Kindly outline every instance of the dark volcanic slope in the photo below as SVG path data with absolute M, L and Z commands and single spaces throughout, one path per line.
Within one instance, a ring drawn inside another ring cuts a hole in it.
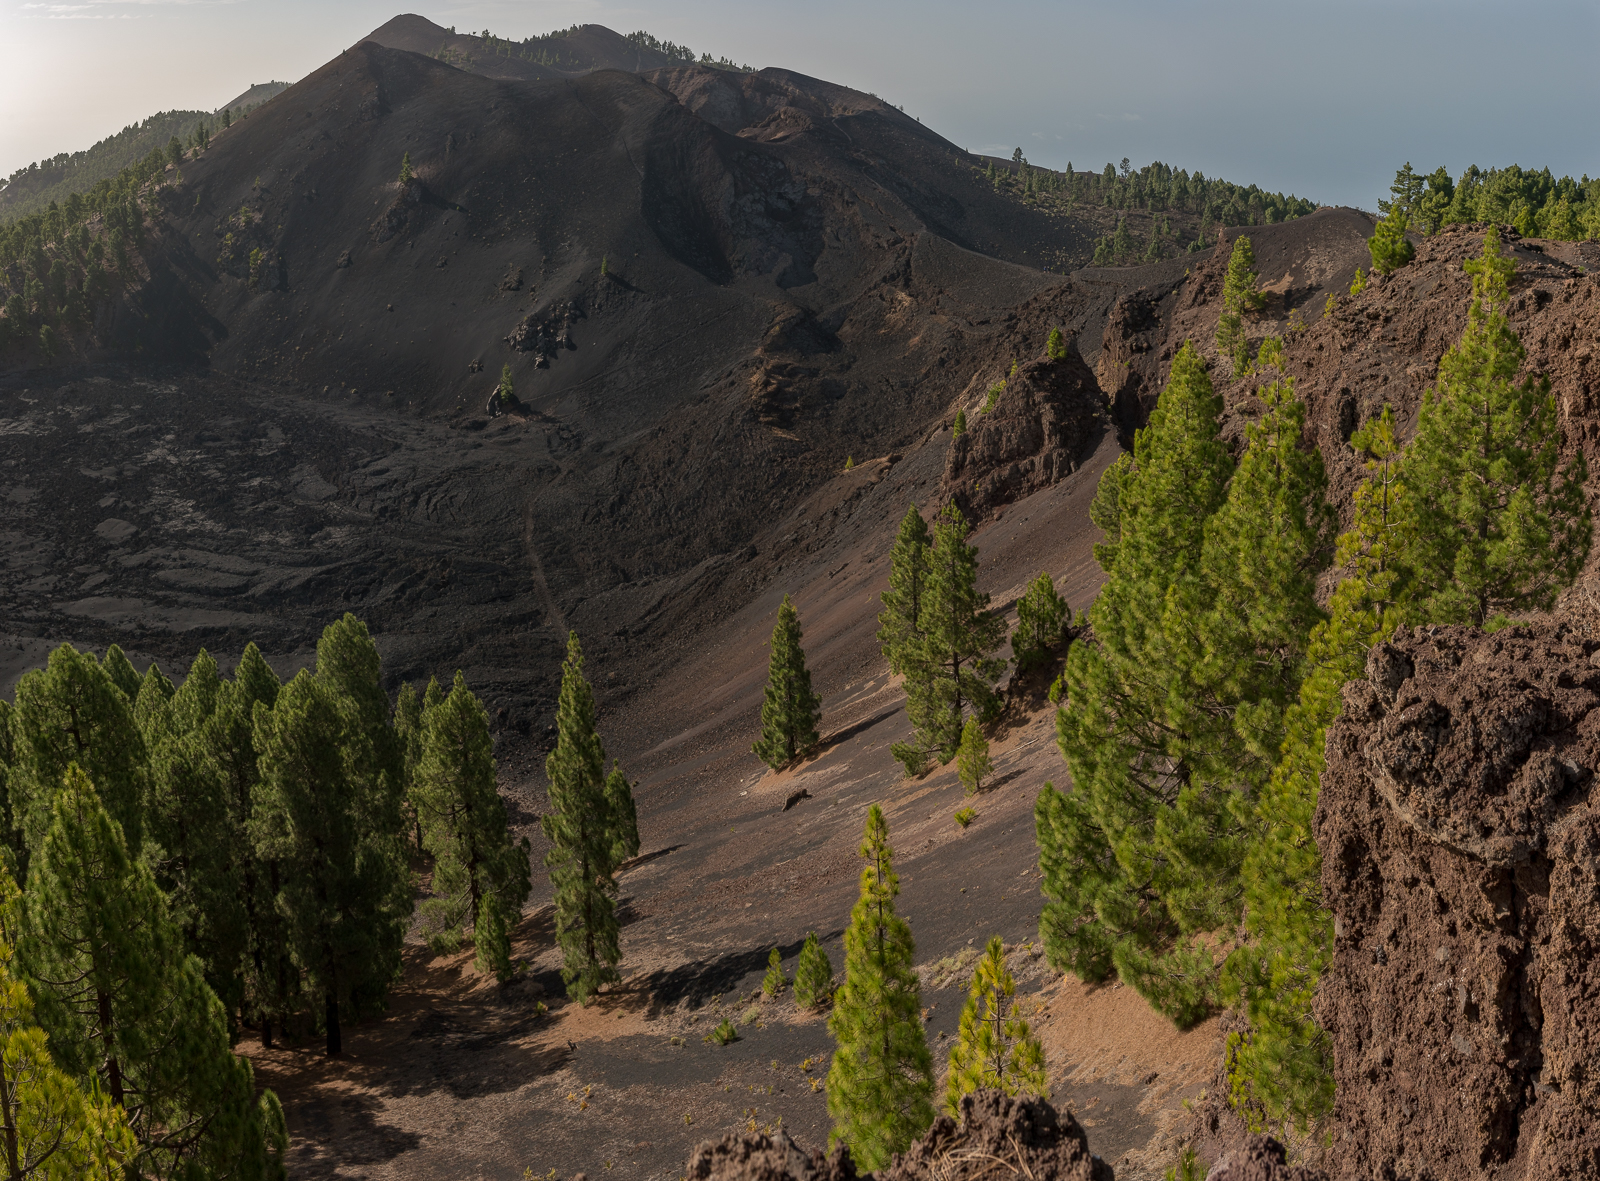
M 385 47 L 438 57 L 452 64 L 492 78 L 531 80 L 573 77 L 596 70 L 613 69 L 640 72 L 673 63 L 667 54 L 635 44 L 606 27 L 587 23 L 567 33 L 535 39 L 532 45 L 501 42 L 497 44 L 471 33 L 457 33 L 418 15 L 406 14 L 395 17 L 363 39 Z

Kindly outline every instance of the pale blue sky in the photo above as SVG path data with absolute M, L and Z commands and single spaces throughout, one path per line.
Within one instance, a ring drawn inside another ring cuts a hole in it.
M 417 11 L 441 24 L 518 38 L 579 22 L 597 22 L 623 32 L 637 29 L 758 66 L 779 65 L 880 94 L 965 148 L 1006 154 L 1017 145 L 1039 164 L 1097 168 L 1128 155 L 1138 165 L 1154 160 L 1329 202 L 1373 206 L 1405 159 L 1423 168 L 1519 163 L 1579 175 L 1600 173 L 1600 6 L 1591 3 L 1372 2 L 1105 0 L 1083 3 L 947 0 L 690 0 L 625 4 L 596 0 L 443 0 L 410 9 L 368 0 L 0 0 L 0 173 L 43 156 L 80 148 L 158 109 L 217 106 L 255 81 L 298 79 L 399 11 Z

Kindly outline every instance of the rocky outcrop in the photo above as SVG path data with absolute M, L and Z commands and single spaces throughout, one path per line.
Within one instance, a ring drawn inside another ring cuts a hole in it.
M 997 1091 L 983 1091 L 962 1098 L 959 1121 L 941 1114 L 923 1136 L 879 1174 L 861 1174 L 867 1181 L 972 1181 L 1026 1177 L 1056 1181 L 1115 1181 L 1112 1167 L 1089 1152 L 1084 1132 L 1070 1113 L 1059 1113 L 1045 1100 L 1012 1098 Z M 693 1181 L 856 1181 L 858 1175 L 847 1148 L 841 1145 L 830 1155 L 802 1150 L 784 1133 L 731 1135 L 700 1145 L 690 1159 L 686 1174 Z
M 1042 358 L 1023 363 L 1008 377 L 991 408 L 968 412 L 965 432 L 952 439 L 942 480 L 945 499 L 955 501 L 970 521 L 988 516 L 996 509 L 1050 485 L 1067 475 L 1094 445 L 1106 423 L 1104 395 L 1073 341 L 1069 341 L 1063 359 Z
M 1243 1147 L 1219 1159 L 1207 1175 L 1207 1181 L 1326 1181 L 1326 1175 L 1305 1166 L 1292 1166 L 1287 1163 L 1285 1149 L 1280 1143 L 1270 1137 L 1257 1135 L 1251 1137 Z
M 1095 369 L 1096 379 L 1109 403 L 1114 420 L 1129 449 L 1134 432 L 1144 425 L 1160 394 L 1162 362 L 1170 362 L 1170 350 L 1157 357 L 1166 331 L 1160 303 L 1171 293 L 1172 284 L 1157 289 L 1141 288 L 1118 297 L 1108 316 Z
M 1335 1158 L 1338 1178 L 1450 1178 L 1454 1181 L 1544 1181 L 1600 1175 L 1600 828 L 1600 809 L 1590 802 L 1600 745 L 1600 643 L 1566 623 L 1488 633 L 1464 627 L 1411 628 L 1370 653 L 1365 679 L 1346 686 L 1343 716 L 1330 731 L 1315 832 L 1323 854 L 1323 894 L 1335 917 L 1336 951 L 1317 993 L 1317 1016 L 1333 1038 L 1337 1090 Z

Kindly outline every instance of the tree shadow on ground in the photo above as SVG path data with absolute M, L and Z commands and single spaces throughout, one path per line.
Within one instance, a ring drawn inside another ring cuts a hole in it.
M 709 959 L 692 961 L 674 968 L 663 969 L 632 981 L 624 991 L 649 997 L 648 1020 L 687 1001 L 692 1008 L 702 1007 L 714 996 L 726 995 L 738 988 L 743 980 L 755 973 L 765 973 L 772 945 L 729 953 Z M 781 958 L 788 960 L 797 955 L 804 943 L 804 938 L 777 945 Z M 831 942 L 842 936 L 842 929 L 818 937 L 824 942 Z M 786 972 L 792 975 L 793 967 L 786 964 Z

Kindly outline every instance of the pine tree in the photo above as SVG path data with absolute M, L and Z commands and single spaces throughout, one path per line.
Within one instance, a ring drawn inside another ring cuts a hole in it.
M 976 794 L 981 788 L 983 779 L 992 774 L 992 765 L 988 756 L 988 744 L 984 736 L 981 725 L 976 717 L 969 717 L 963 729 L 957 757 L 959 777 L 967 795 Z
M 519 918 L 530 889 L 529 843 L 515 841 L 508 827 L 505 808 L 497 790 L 496 769 L 486 712 L 458 669 L 450 694 L 424 716 L 421 752 L 417 765 L 415 799 L 423 827 L 425 846 L 434 859 L 434 893 L 466 895 L 465 913 L 475 918 L 483 912 L 483 899 L 491 893 L 498 898 L 497 913 L 501 923 Z M 509 962 L 485 956 L 488 966 L 498 974 L 509 972 Z
M 187 954 L 167 912 L 165 898 L 145 866 L 130 856 L 118 825 L 103 807 L 86 775 L 72 767 L 53 807 L 52 821 L 30 872 L 19 951 L 53 1053 L 71 1074 L 95 1078 L 111 1102 L 123 1110 L 139 1143 L 138 1175 L 216 1174 L 252 1178 L 269 1176 L 267 1136 L 248 1063 L 231 1054 L 224 1009 L 202 979 L 199 962 Z
M 421 817 L 417 801 L 416 770 L 421 757 L 423 730 L 423 712 L 421 700 L 414 687 L 408 682 L 403 684 L 397 696 L 393 717 L 394 731 L 403 753 L 403 781 L 405 788 L 406 807 L 410 815 L 417 852 L 423 852 L 423 834 Z
M 1248 237 L 1240 236 L 1234 242 L 1223 289 L 1223 309 L 1219 317 L 1216 341 L 1219 351 L 1232 359 L 1235 377 L 1242 374 L 1249 362 L 1248 342 L 1243 329 L 1243 318 L 1247 312 L 1260 310 L 1265 304 L 1265 295 L 1260 291 L 1252 245 Z
M 793 988 L 796 1003 L 803 1008 L 816 1009 L 826 1004 L 833 994 L 833 968 L 826 952 L 822 947 L 814 932 L 809 931 L 798 958 Z
M 228 856 L 237 879 L 247 941 L 243 960 L 245 1008 L 260 1020 L 263 1046 L 272 1045 L 273 1021 L 288 1009 L 297 977 L 290 963 L 285 925 L 274 904 L 279 891 L 277 863 L 259 858 L 249 831 L 260 774 L 254 739 L 254 712 L 257 705 L 270 710 L 282 686 L 254 643 L 249 643 L 234 671 L 233 679 L 218 686 L 214 712 L 201 733 L 209 757 L 223 780 L 228 812 Z
M 489 893 L 482 896 L 474 921 L 475 968 L 481 972 L 495 974 L 498 983 L 504 985 L 512 979 L 516 969 L 511 957 L 511 945 L 506 903 L 498 893 Z
M 56 1065 L 47 1046 L 47 1036 L 34 1019 L 34 1003 L 25 984 L 16 977 L 15 950 L 21 931 L 21 892 L 8 872 L 0 867 L 0 1169 L 10 1181 L 92 1178 L 102 1181 L 121 1181 L 138 1148 L 123 1111 L 96 1089 L 85 1092 L 79 1083 Z
M 328 1057 L 342 1054 L 342 1019 L 378 1007 L 399 970 L 404 923 L 411 913 L 410 883 L 402 855 L 398 808 L 386 793 L 374 788 L 371 769 L 377 761 L 357 707 L 342 699 L 320 657 L 317 676 L 303 670 L 281 691 L 273 709 L 256 708 L 254 737 L 261 771 L 250 829 L 258 857 L 277 867 L 276 907 L 286 920 L 286 943 L 322 1006 Z
M 1374 273 L 1387 275 L 1411 261 L 1416 249 L 1406 237 L 1409 222 L 1408 209 L 1401 202 L 1396 201 L 1375 228 L 1374 236 L 1367 240 Z
M 136 700 L 141 684 L 141 678 L 119 645 L 112 644 L 108 648 L 102 662 L 102 666 L 117 688 L 121 690 L 128 701 L 130 708 Z
M 1591 520 L 1584 489 L 1588 471 L 1582 451 L 1561 472 L 1559 415 L 1547 375 L 1516 380 L 1527 353 L 1504 315 L 1515 261 L 1502 255 L 1497 229 L 1487 231 L 1481 257 L 1465 265 L 1474 277 L 1473 301 L 1462 340 L 1441 358 L 1437 387 L 1426 394 L 1404 471 L 1418 523 L 1412 563 L 1428 621 L 1488 624 L 1510 612 L 1547 609 L 1582 568 L 1590 546 Z
M 932 670 L 922 655 L 925 636 L 924 613 L 928 579 L 931 537 L 926 524 L 914 504 L 909 507 L 903 518 L 891 554 L 889 589 L 883 593 L 877 638 L 891 673 L 904 677 L 908 716 L 918 732 L 928 727 L 935 704 Z M 893 756 L 902 763 L 908 775 L 920 774 L 925 764 L 925 754 L 921 744 L 897 743 L 892 748 Z
M 1353 277 L 1349 292 L 1350 296 L 1357 296 L 1365 289 L 1366 283 L 1366 277 L 1361 268 L 1357 267 Z
M 605 801 L 612 837 L 611 865 L 614 871 L 627 861 L 639 855 L 640 847 L 636 806 L 632 791 L 635 784 L 630 783 L 618 764 L 614 760 L 612 770 L 607 777 L 605 785 Z
M 932 1063 L 920 1016 L 920 981 L 913 968 L 914 943 L 909 926 L 894 912 L 899 880 L 893 869 L 887 825 L 879 805 L 870 807 L 860 854 L 867 863 L 861 874 L 860 893 L 845 934 L 845 982 L 836 995 L 828 1027 L 837 1044 L 827 1081 L 827 1108 L 834 1123 L 829 1146 L 842 1141 L 848 1145 L 859 1169 L 874 1170 L 884 1167 L 894 1152 L 902 1151 L 932 1123 Z
M 992 936 L 975 968 L 967 1000 L 960 1017 L 958 1037 L 949 1057 L 945 1111 L 957 1117 L 961 1097 L 981 1089 L 999 1090 L 1008 1095 L 1031 1094 L 1047 1100 L 1049 1095 L 1042 1045 L 1032 1034 L 1027 1022 L 1018 1015 L 1015 1000 L 1015 982 L 1005 963 L 1002 940 Z
M 1125 262 L 1134 256 L 1136 252 L 1136 246 L 1130 229 L 1127 224 L 1126 217 L 1122 216 L 1118 220 L 1111 242 L 1111 250 L 1117 262 Z
M 514 395 L 513 375 L 509 364 L 504 364 L 497 389 L 500 402 L 502 406 L 511 406 Z
M 241 971 L 248 933 L 234 852 L 232 802 L 223 768 L 214 757 L 214 745 L 207 732 L 215 712 L 220 687 L 214 660 L 202 649 L 167 711 L 170 720 L 163 736 L 151 747 L 151 795 L 144 855 L 168 898 L 173 919 L 183 933 L 187 950 L 201 959 L 208 984 L 232 1013 L 242 997 Z
M 976 548 L 966 542 L 970 527 L 954 502 L 944 508 L 933 531 L 920 619 L 923 635 L 919 651 L 911 657 L 929 676 L 930 707 L 918 726 L 918 741 L 944 763 L 954 756 L 960 743 L 967 708 L 985 720 L 995 712 L 997 701 L 992 686 L 1004 668 L 1004 662 L 987 656 L 1004 638 L 1004 620 L 988 613 L 989 595 L 977 590 L 978 557 Z
M 414 176 L 408 150 L 403 156 L 399 177 L 399 182 L 402 187 L 408 186 L 412 183 Z
M 772 769 L 779 770 L 797 758 L 814 751 L 819 741 L 820 697 L 813 692 L 801 642 L 802 632 L 798 615 L 789 596 L 785 595 L 779 608 L 777 621 L 769 643 L 769 671 L 761 712 L 762 734 L 752 749 Z
M 231 126 L 232 118 L 232 114 L 231 107 L 223 110 L 222 121 L 223 128 L 227 128 Z
M 584 1005 L 603 984 L 620 980 L 616 965 L 620 956 L 613 861 L 614 838 L 605 797 L 605 752 L 595 728 L 595 709 L 592 692 L 583 674 L 583 654 L 575 631 L 569 637 L 557 718 L 557 743 L 545 762 L 551 808 L 541 819 L 542 830 L 552 846 L 545 859 L 554 890 L 557 940 L 563 954 L 562 972 L 570 998 Z
M 1339 538 L 1336 563 L 1350 572 L 1333 594 L 1329 617 L 1313 629 L 1297 702 L 1287 710 L 1280 758 L 1256 806 L 1255 837 L 1241 871 L 1248 939 L 1229 959 L 1222 983 L 1225 1001 L 1242 1005 L 1252 1027 L 1248 1037 L 1230 1035 L 1229 1073 L 1233 1103 L 1243 1111 L 1259 1108 L 1271 1119 L 1304 1125 L 1326 1113 L 1334 1099 L 1330 1041 L 1311 1013 L 1315 983 L 1332 955 L 1332 920 L 1321 904 L 1321 860 L 1312 829 L 1327 730 L 1340 713 L 1342 685 L 1362 674 L 1368 650 L 1413 614 L 1403 560 L 1414 536 L 1415 520 L 1401 480 L 1400 447 L 1395 439 L 1392 415 L 1388 408 L 1351 437 L 1369 475 L 1355 493 L 1353 528 Z
M 1046 354 L 1050 360 L 1062 360 L 1066 358 L 1068 351 L 1063 335 L 1059 327 L 1053 327 L 1047 339 Z
M 141 681 L 140 690 L 133 703 L 133 716 L 148 747 L 165 736 L 170 726 L 170 703 L 177 689 L 153 660 Z
M 762 983 L 762 991 L 765 996 L 774 997 L 783 991 L 790 983 L 782 971 L 781 956 L 778 947 L 773 947 L 769 954 L 767 970 Z
M 1051 651 L 1061 640 L 1070 617 L 1069 605 L 1055 590 L 1053 579 L 1047 572 L 1041 572 L 1031 581 L 1018 605 L 1018 624 L 1011 637 L 1014 664 L 1019 674 L 1048 661 Z
M 1221 406 L 1198 355 L 1187 342 L 1173 362 L 1171 375 L 1148 425 L 1137 433 L 1132 464 L 1109 469 L 1096 500 L 1095 521 L 1106 531 L 1107 583 L 1089 612 L 1096 642 L 1071 646 L 1064 678 L 1067 705 L 1057 713 L 1057 742 L 1073 776 L 1074 789 L 1063 794 L 1047 783 L 1036 804 L 1036 827 L 1047 902 L 1040 929 L 1052 964 L 1094 982 L 1116 966 L 1124 980 L 1183 1024 L 1198 1019 L 1207 1009 L 1214 966 L 1210 952 L 1184 941 L 1186 915 L 1173 914 L 1164 893 L 1174 874 L 1186 884 L 1191 874 L 1172 863 L 1161 839 L 1185 789 L 1182 763 L 1174 757 L 1171 711 L 1191 690 L 1197 663 L 1184 607 L 1205 597 L 1184 584 L 1199 580 L 1206 522 L 1224 502 L 1232 466 L 1216 420 Z
M 70 764 L 77 764 L 98 786 L 104 805 L 121 827 L 130 850 L 140 849 L 147 780 L 147 754 L 129 702 L 94 657 L 63 644 L 51 652 L 45 669 L 27 672 L 17 684 L 13 722 L 15 759 L 9 779 L 12 806 L 25 850 L 36 849 L 50 823 L 54 799 Z
M 953 437 L 959 437 L 965 434 L 967 429 L 967 422 L 966 413 L 964 408 L 958 408 L 953 427 Z

